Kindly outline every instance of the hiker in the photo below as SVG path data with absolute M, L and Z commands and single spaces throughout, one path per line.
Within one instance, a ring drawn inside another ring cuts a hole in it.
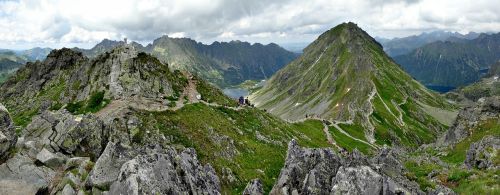
M 245 101 L 244 99 L 246 105 L 249 106 L 250 106 L 250 103 L 248 97 L 246 99 L 245 97 Z
M 243 96 L 240 96 L 239 101 L 239 105 L 244 105 L 245 102 L 243 101 L 245 101 Z

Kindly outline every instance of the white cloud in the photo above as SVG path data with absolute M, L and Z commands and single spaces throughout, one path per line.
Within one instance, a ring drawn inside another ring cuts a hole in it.
M 487 31 L 500 31 L 500 3 L 496 0 L 448 0 L 444 1 L 426 0 L 309 0 L 278 0 L 274 1 L 256 0 L 249 1 L 229 0 L 74 0 L 28 0 L 4 1 L 0 0 L 0 47 L 40 46 L 51 45 L 57 46 L 92 45 L 104 38 L 121 39 L 125 37 L 142 42 L 151 40 L 165 34 L 180 37 L 191 37 L 200 41 L 210 42 L 217 40 L 225 40 L 240 39 L 253 42 L 286 42 L 309 41 L 315 38 L 322 32 L 342 22 L 349 21 L 355 22 L 374 36 L 403 36 L 431 30 L 444 30 L 465 32 L 472 31 L 482 32 Z

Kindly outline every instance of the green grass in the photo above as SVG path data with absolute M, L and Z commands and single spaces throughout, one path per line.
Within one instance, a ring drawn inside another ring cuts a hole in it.
M 237 105 L 237 102 L 229 98 L 222 93 L 222 91 L 208 83 L 209 82 L 201 81 L 200 79 L 196 79 L 200 81 L 197 84 L 196 90 L 200 93 L 201 97 L 201 99 L 207 102 L 212 103 L 216 103 L 220 105 L 235 106 Z
M 405 167 L 408 171 L 407 175 L 406 173 L 407 178 L 418 183 L 421 189 L 422 190 L 426 191 L 427 188 L 434 188 L 436 184 L 437 183 L 428 180 L 427 177 L 433 170 L 438 170 L 442 169 L 436 164 L 429 163 L 425 163 L 419 164 L 413 161 L 406 161 L 404 165 Z
M 484 170 L 480 171 L 474 170 L 470 173 L 462 173 L 462 175 L 453 176 L 453 179 L 456 180 L 456 184 L 450 187 L 457 193 L 460 194 L 500 194 L 500 183 L 498 178 L 500 175 L 500 170 Z M 472 174 L 474 174 L 474 177 L 471 177 Z
M 448 176 L 447 181 L 452 182 L 459 182 L 468 178 L 472 173 L 468 172 L 470 171 L 459 169 L 453 169 L 451 173 Z
M 70 112 L 73 114 L 77 114 L 94 113 L 98 112 L 100 110 L 110 103 L 110 100 L 104 98 L 104 91 L 98 91 L 100 92 L 95 92 L 91 94 L 91 95 L 87 101 L 71 102 L 67 104 L 65 108 Z
M 30 110 L 24 111 L 16 115 L 14 115 L 12 119 L 17 126 L 25 127 L 32 121 L 32 117 L 38 113 L 38 108 L 35 108 Z
M 361 152 L 365 154 L 371 154 L 373 148 L 370 146 L 366 144 L 353 139 L 347 136 L 339 131 L 334 127 L 330 127 L 329 130 L 331 132 L 332 136 L 336 142 L 339 146 L 348 150 L 349 151 L 351 151 L 356 148 Z
M 307 145 L 308 147 L 321 148 L 327 147 L 331 147 L 331 145 L 329 144 L 325 134 L 323 131 L 324 126 L 323 125 L 321 121 L 315 120 L 306 120 L 305 122 L 292 124 L 292 128 L 297 130 L 299 132 L 304 134 L 309 139 L 305 139 L 299 140 L 299 144 L 302 145 Z
M 357 124 L 351 124 L 353 125 L 345 124 L 339 124 L 339 125 L 341 128 L 352 136 L 359 139 L 366 141 L 367 141 L 364 133 L 364 129 L 361 125 Z

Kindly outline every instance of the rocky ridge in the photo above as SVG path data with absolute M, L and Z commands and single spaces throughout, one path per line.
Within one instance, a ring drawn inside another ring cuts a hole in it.
M 16 145 L 17 135 L 9 113 L 2 104 L 1 108 L 1 158 L 10 157 L 0 167 L 2 194 L 11 194 L 17 192 L 26 192 L 26 194 L 50 194 L 109 191 L 133 194 L 155 191 L 161 193 L 193 193 L 210 192 L 217 195 L 220 190 L 220 183 L 211 165 L 203 166 L 197 161 L 195 151 L 187 149 L 178 153 L 176 149 L 168 146 L 157 135 L 146 138 L 151 146 L 134 144 L 133 140 L 138 132 L 136 128 L 141 123 L 132 113 L 134 109 L 169 108 L 168 103 L 178 101 L 182 89 L 188 80 L 180 73 L 172 73 L 165 64 L 160 63 L 157 59 L 146 54 L 138 52 L 130 45 L 121 45 L 109 52 L 105 53 L 93 60 L 89 60 L 80 53 L 67 49 L 55 50 L 42 62 L 30 63 L 4 84 L 0 88 L 2 92 L 0 99 L 17 112 L 11 114 L 21 120 L 26 111 L 31 112 L 25 128 L 21 126 L 20 138 Z M 116 182 L 132 182 L 137 177 L 149 177 L 140 174 L 146 171 L 171 171 L 167 174 L 171 179 L 162 183 L 141 183 L 147 180 L 136 180 L 128 189 L 118 188 L 109 188 Z M 143 162 L 146 158 L 148 163 L 140 163 L 142 170 L 138 173 L 121 166 L 126 165 L 130 168 L 139 165 L 132 163 Z M 116 106 L 125 102 L 129 106 Z M 119 176 L 126 179 L 118 181 Z M 198 186 L 199 182 L 207 185 Z M 107 113 L 94 113 L 98 111 Z

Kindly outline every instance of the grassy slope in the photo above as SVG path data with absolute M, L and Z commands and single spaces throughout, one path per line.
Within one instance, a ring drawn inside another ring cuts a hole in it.
M 339 146 L 348 150 L 349 151 L 351 151 L 356 148 L 357 149 L 361 152 L 365 154 L 372 154 L 372 147 L 366 144 L 353 139 L 347 136 L 339 131 L 334 127 L 330 127 L 329 131 L 332 135 L 333 138 Z

